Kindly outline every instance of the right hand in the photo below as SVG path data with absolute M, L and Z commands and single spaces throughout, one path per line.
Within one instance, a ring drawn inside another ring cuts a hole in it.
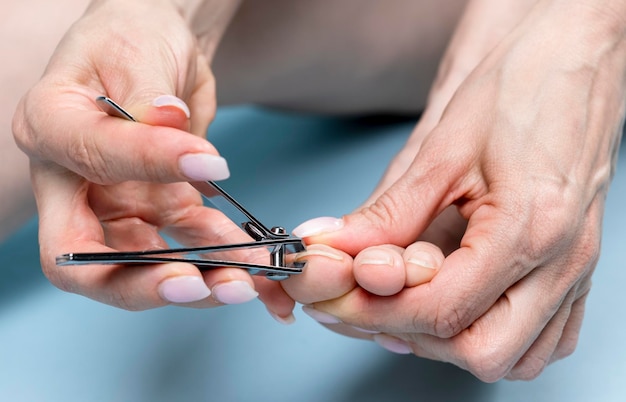
M 31 175 L 39 210 L 41 259 L 44 274 L 59 288 L 128 310 L 148 309 L 174 303 L 198 307 L 207 307 L 250 300 L 257 295 L 256 288 L 272 314 L 284 318 L 289 317 L 294 303 L 277 284 L 261 278 L 252 279 L 244 270 L 223 268 L 202 274 L 191 264 L 170 264 L 123 267 L 118 265 L 89 267 L 57 267 L 54 258 L 62 253 L 164 248 L 168 245 L 158 232 L 165 230 L 181 243 L 191 246 L 247 241 L 247 236 L 218 211 L 203 207 L 199 194 L 183 181 L 225 179 L 229 175 L 227 164 L 212 145 L 203 138 L 216 109 L 214 81 L 207 59 L 197 47 L 196 40 L 178 11 L 169 1 L 149 2 L 106 1 L 93 3 L 82 18 L 73 25 L 57 48 L 42 78 L 22 99 L 15 114 L 13 128 L 16 142 L 31 159 Z M 103 114 L 93 101 L 98 95 L 107 95 L 121 104 L 141 123 L 130 122 Z

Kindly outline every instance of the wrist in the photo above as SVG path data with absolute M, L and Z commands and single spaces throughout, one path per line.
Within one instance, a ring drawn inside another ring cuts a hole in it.
M 429 96 L 429 104 L 438 100 L 445 105 L 454 92 L 471 72 L 524 18 L 532 8 L 537 0 L 470 0 L 467 5 L 440 64 L 437 76 Z

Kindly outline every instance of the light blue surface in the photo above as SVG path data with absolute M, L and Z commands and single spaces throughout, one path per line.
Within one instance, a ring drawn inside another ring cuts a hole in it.
M 270 319 L 260 302 L 211 310 L 169 308 L 137 313 L 119 310 L 52 288 L 39 272 L 34 222 L 0 247 L 3 280 L 0 284 L 0 401 L 337 401 L 626 401 L 626 348 L 623 341 L 625 326 L 622 319 L 624 305 L 626 216 L 621 212 L 626 196 L 626 151 L 623 147 L 620 166 L 608 199 L 604 230 L 603 253 L 597 270 L 578 349 L 572 357 L 552 365 L 536 381 L 485 384 L 453 366 L 389 353 L 370 343 L 349 339 L 330 333 L 297 310 L 297 323 L 287 328 Z M 410 122 L 389 125 L 272 113 L 251 108 L 221 109 L 210 133 L 211 139 L 229 160 L 233 177 L 223 186 L 269 225 L 284 225 L 290 229 L 307 218 L 322 215 L 340 215 L 356 207 L 371 191 L 392 156 L 400 149 L 414 124 Z

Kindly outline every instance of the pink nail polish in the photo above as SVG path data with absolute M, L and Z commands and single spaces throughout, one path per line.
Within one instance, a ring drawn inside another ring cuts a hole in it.
M 302 311 L 318 322 L 324 324 L 337 324 L 342 322 L 338 318 L 332 315 L 315 309 L 315 308 L 308 306 L 302 306 Z
M 360 332 L 368 334 L 380 334 L 380 331 L 374 330 L 370 330 L 363 328 L 355 326 L 353 326 L 354 329 Z
M 188 119 L 190 118 L 190 112 L 189 108 L 185 102 L 181 99 L 175 96 L 171 95 L 163 95 L 158 97 L 153 100 L 152 104 L 157 107 L 171 106 L 176 107 L 183 111 Z
M 398 338 L 389 335 L 383 334 L 378 334 L 373 336 L 374 341 L 385 349 L 394 353 L 401 354 L 409 354 L 413 352 L 409 344 L 402 340 Z
M 218 284 L 212 288 L 212 294 L 214 295 L 215 299 L 224 304 L 241 304 L 253 300 L 259 295 L 246 281 L 231 281 Z
M 230 173 L 226 160 L 220 156 L 208 154 L 186 154 L 179 158 L 179 167 L 184 175 L 191 180 L 200 181 L 214 181 L 223 180 L 229 177 Z
M 341 229 L 344 224 L 342 219 L 331 217 L 320 217 L 305 222 L 296 227 L 293 231 L 293 235 L 303 238 L 321 234 L 326 233 L 333 232 Z
M 268 311 L 269 313 L 274 320 L 283 325 L 290 325 L 294 323 L 295 323 L 296 319 L 294 315 L 292 313 L 287 316 L 283 317 L 269 310 Z
M 164 280 L 159 286 L 158 291 L 163 299 L 173 303 L 185 303 L 197 301 L 204 299 L 209 296 L 211 292 L 201 277 L 189 276 L 181 276 Z

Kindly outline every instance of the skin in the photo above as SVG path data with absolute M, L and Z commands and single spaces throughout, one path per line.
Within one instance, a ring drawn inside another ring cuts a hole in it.
M 487 55 L 460 85 L 433 128 L 423 140 L 416 128 L 417 154 L 403 175 L 384 180 L 391 184 L 371 204 L 343 218 L 343 229 L 310 236 L 311 243 L 324 243 L 355 255 L 377 243 L 410 244 L 443 211 L 453 204 L 468 223 L 458 248 L 448 255 L 431 283 L 403 290 L 391 297 L 377 298 L 360 287 L 335 300 L 314 304 L 317 310 L 333 316 L 344 325 L 382 331 L 416 355 L 450 362 L 466 369 L 485 381 L 535 378 L 549 362 L 568 356 L 575 348 L 593 270 L 598 259 L 603 206 L 612 173 L 624 120 L 625 73 L 624 2 L 615 2 L 607 9 L 600 9 L 588 2 L 579 2 L 568 16 L 562 14 L 559 2 L 542 1 L 533 6 L 523 20 Z M 553 26 L 570 27 L 562 32 L 578 31 L 578 35 L 555 35 Z M 452 135 L 461 145 L 450 150 L 448 137 Z M 355 275 L 367 266 L 354 265 Z M 406 312 L 403 319 L 389 312 Z
M 421 18 L 401 24 L 411 31 L 384 30 L 379 43 L 372 38 L 369 17 L 380 14 L 375 2 L 361 2 L 358 16 L 347 1 L 332 10 L 361 22 L 344 37 L 327 25 L 328 40 L 311 43 L 307 32 L 325 19 L 310 2 L 281 3 L 285 26 L 268 23 L 257 2 L 245 2 L 233 18 L 238 2 L 178 2 L 183 15 L 168 1 L 135 2 L 95 1 L 60 44 L 42 78 L 20 102 L 13 124 L 16 142 L 29 156 L 40 216 L 40 236 L 43 270 L 58 287 L 127 309 L 145 309 L 169 304 L 159 289 L 172 278 L 200 278 L 210 290 L 228 281 L 253 285 L 272 314 L 288 322 L 295 299 L 307 305 L 307 311 L 338 333 L 375 340 L 388 348 L 458 365 L 485 381 L 535 378 L 547 364 L 572 352 L 582 320 L 585 299 L 598 255 L 604 198 L 611 178 L 624 117 L 626 84 L 625 0 L 606 0 L 601 7 L 589 0 L 496 1 L 472 0 L 463 11 L 461 2 L 407 2 L 403 5 L 439 11 L 431 14 L 400 12 L 393 18 Z M 202 207 L 196 193 L 184 181 L 189 180 L 181 161 L 186 155 L 218 155 L 202 137 L 214 114 L 216 73 L 219 100 L 224 103 L 253 102 L 272 106 L 329 112 L 416 111 L 426 106 L 423 118 L 373 194 L 360 209 L 335 221 L 331 231 L 319 221 L 307 222 L 310 248 L 298 258 L 310 261 L 306 274 L 279 284 L 252 277 L 240 270 L 222 269 L 201 275 L 192 265 L 179 264 L 125 268 L 110 265 L 94 271 L 61 270 L 54 265 L 54 256 L 67 252 L 166 247 L 158 232 L 167 231 L 184 244 L 246 241 L 246 237 L 221 215 Z M 131 123 L 99 113 L 92 99 L 104 92 L 124 105 L 142 123 Z M 164 94 L 177 96 L 190 107 L 190 120 L 179 106 L 156 106 L 151 101 Z M 222 304 L 212 295 L 184 305 L 209 308 Z M 128 52 L 122 44 L 126 37 L 143 45 Z M 245 33 L 260 27 L 267 27 L 267 37 Z M 411 48 L 417 37 L 436 38 Z M 288 27 L 295 33 L 287 38 L 278 34 Z M 436 67 L 452 35 L 438 71 Z M 237 47 L 250 49 L 243 57 Z M 368 51 L 377 42 L 379 52 Z M 415 79 L 397 81 L 407 74 Z

